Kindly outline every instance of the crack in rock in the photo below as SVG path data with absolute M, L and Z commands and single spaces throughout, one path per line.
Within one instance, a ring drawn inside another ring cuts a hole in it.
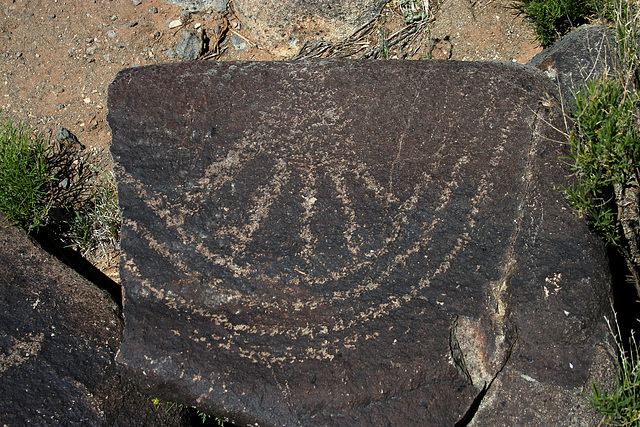
M 510 294 L 511 280 L 517 264 L 515 245 L 520 234 L 525 212 L 524 207 L 528 199 L 533 176 L 533 164 L 537 149 L 536 131 L 538 124 L 538 111 L 535 112 L 529 148 L 523 174 L 524 187 L 518 205 L 518 210 L 515 221 L 516 225 L 510 239 L 510 243 L 505 254 L 501 277 L 496 281 L 490 283 L 488 293 L 489 303 L 487 312 L 479 320 L 464 315 L 456 317 L 450 331 L 450 347 L 451 357 L 460 374 L 472 385 L 479 389 L 479 393 L 463 416 L 455 425 L 460 426 L 466 425 L 471 421 L 483 398 L 493 382 L 506 365 L 518 340 L 517 327 L 510 319 Z

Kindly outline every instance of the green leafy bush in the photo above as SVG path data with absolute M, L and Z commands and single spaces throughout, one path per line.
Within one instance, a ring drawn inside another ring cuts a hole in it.
M 585 215 L 593 227 L 600 232 L 605 242 L 614 246 L 624 258 L 633 276 L 637 293 L 640 298 L 640 184 L 640 134 L 639 129 L 640 95 L 638 91 L 640 84 L 637 28 L 640 22 L 640 3 L 636 0 L 612 0 L 606 4 L 611 17 L 617 57 L 617 62 L 614 70 L 610 70 L 609 74 L 588 83 L 575 95 L 574 130 L 569 137 L 570 149 L 577 181 L 573 187 L 567 190 L 568 197 L 578 212 Z
M 617 332 L 613 332 L 611 325 L 609 325 L 616 342 L 620 356 L 618 363 L 618 375 L 616 387 L 612 390 L 606 390 L 596 383 L 592 383 L 590 393 L 584 393 L 593 408 L 603 416 L 601 425 L 632 426 L 640 426 L 640 368 L 638 346 L 634 336 L 631 336 L 629 350 L 625 349 L 622 344 L 620 330 L 616 321 Z
M 45 140 L 36 135 L 24 125 L 15 123 L 11 121 L 6 121 L 0 125 L 0 210 L 4 211 L 11 221 L 28 229 L 37 228 L 43 224 L 50 207 L 50 200 L 49 195 L 54 179 L 48 160 L 49 148 Z
M 572 28 L 588 22 L 589 18 L 595 15 L 597 11 L 593 0 L 516 0 L 512 5 L 518 10 L 526 15 L 528 21 L 532 23 L 538 41 L 545 47 L 550 45 L 563 35 L 569 32 Z
M 620 239 L 616 193 L 631 185 L 637 185 L 637 172 L 640 165 L 640 140 L 636 126 L 636 112 L 639 105 L 639 99 L 637 91 L 628 91 L 623 81 L 612 79 L 603 79 L 588 83 L 584 90 L 577 93 L 575 103 L 576 108 L 575 121 L 576 128 L 569 138 L 571 153 L 578 180 L 574 187 L 567 190 L 570 199 L 578 212 L 586 214 L 593 226 L 600 232 L 607 243 L 617 245 Z
M 30 231 L 45 225 L 63 243 L 77 250 L 90 261 L 95 263 L 110 258 L 117 250 L 121 222 L 115 181 L 112 176 L 104 172 L 110 162 L 108 154 L 99 150 L 86 150 L 77 144 L 62 143 L 50 143 L 35 133 L 25 124 L 20 124 L 10 120 L 0 121 L 0 208 L 12 222 Z

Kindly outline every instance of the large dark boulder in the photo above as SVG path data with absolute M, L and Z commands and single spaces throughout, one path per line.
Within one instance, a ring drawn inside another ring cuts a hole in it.
M 114 361 L 122 336 L 123 324 L 120 310 L 107 292 L 101 290 L 45 252 L 20 229 L 8 225 L 2 216 L 0 220 L 0 425 L 11 426 L 31 425 L 46 426 L 173 426 L 188 425 L 188 415 L 183 409 L 170 412 L 156 411 L 145 395 L 121 373 Z
M 480 425 L 598 425 L 581 393 L 595 379 L 610 380 L 616 366 L 604 318 L 610 315 L 609 276 L 601 242 L 563 200 L 562 185 L 568 185 L 569 168 L 560 159 L 566 147 L 557 131 L 561 125 L 555 85 L 540 71 L 514 64 L 486 63 L 322 60 L 318 61 L 255 63 L 197 63 L 135 68 L 121 71 L 109 88 L 109 115 L 123 217 L 121 276 L 124 288 L 125 335 L 117 360 L 157 394 L 222 414 L 239 424 L 280 425 L 403 425 L 448 426 L 481 420 Z

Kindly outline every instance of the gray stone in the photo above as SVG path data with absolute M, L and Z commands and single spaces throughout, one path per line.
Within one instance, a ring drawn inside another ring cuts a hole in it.
M 144 393 L 131 383 L 118 368 L 114 360 L 122 336 L 123 322 L 120 309 L 107 293 L 101 290 L 34 244 L 23 230 L 10 226 L 1 216 L 0 224 L 0 425 L 10 426 L 31 425 L 65 426 L 76 425 L 99 426 L 187 426 L 187 414 L 183 409 L 167 414 L 163 411 L 156 412 Z
M 202 52 L 203 48 L 203 41 L 202 34 L 192 30 L 183 30 L 181 37 L 177 44 L 175 51 L 178 56 L 183 60 L 194 60 L 198 58 Z
M 316 40 L 329 41 L 339 41 L 346 38 L 378 16 L 386 0 L 268 0 L 234 0 L 234 10 L 259 47 L 281 56 L 290 56 L 298 52 L 290 43 L 293 40 L 299 40 L 301 45 L 306 41 Z
M 583 25 L 574 30 L 549 48 L 543 51 L 530 60 L 527 64 L 540 69 L 559 84 L 566 107 L 571 108 L 574 97 L 572 91 L 576 91 L 583 87 L 585 81 L 591 81 L 602 75 L 613 75 L 616 65 L 615 37 L 603 26 Z
M 238 35 L 234 35 L 231 39 L 231 43 L 236 50 L 244 50 L 248 47 L 247 46 L 246 42 L 239 36 Z
M 219 13 L 222 13 L 226 11 L 226 0 L 163 0 L 167 3 L 173 4 L 181 7 L 189 11 L 198 12 L 196 11 L 215 10 Z
M 558 158 L 566 153 L 561 139 L 556 87 L 541 71 L 515 64 L 444 61 L 189 62 L 121 71 L 110 87 L 108 105 L 120 200 L 123 211 L 121 277 L 125 291 L 125 335 L 117 360 L 153 391 L 228 417 L 237 424 L 282 425 L 452 425 L 482 419 L 482 425 L 599 425 L 580 391 L 589 387 L 592 379 L 611 379 L 616 365 L 603 316 L 610 316 L 610 280 L 601 242 L 565 202 L 560 186 L 569 184 L 570 169 Z
M 56 139 L 60 141 L 67 141 L 73 144 L 79 145 L 80 147 L 84 148 L 84 145 L 80 143 L 80 142 L 76 136 L 71 132 L 67 129 L 61 126 L 56 132 Z

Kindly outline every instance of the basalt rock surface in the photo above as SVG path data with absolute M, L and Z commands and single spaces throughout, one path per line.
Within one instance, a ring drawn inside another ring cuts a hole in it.
M 598 425 L 579 391 L 595 379 L 610 379 L 616 365 L 603 316 L 610 315 L 609 277 L 601 243 L 564 201 L 561 186 L 568 185 L 569 169 L 559 158 L 564 152 L 556 87 L 541 71 L 513 64 L 442 61 L 353 61 L 325 60 L 293 62 L 189 63 L 122 70 L 109 88 L 109 116 L 123 217 L 121 270 L 126 328 L 117 360 L 158 395 L 228 417 L 237 424 L 282 425 L 463 425 L 480 420 L 485 425 Z
M 583 25 L 574 30 L 550 47 L 541 52 L 531 59 L 527 64 L 538 68 L 545 72 L 548 76 L 556 81 L 562 93 L 565 109 L 570 110 L 573 106 L 574 92 L 583 88 L 585 82 L 594 80 L 604 75 L 614 75 L 617 67 L 615 37 L 605 26 Z
M 42 426 L 181 426 L 190 425 L 189 415 L 181 408 L 172 412 L 156 411 L 147 398 L 119 369 L 114 361 L 122 336 L 123 324 L 119 309 L 109 295 L 51 256 L 31 241 L 24 231 L 8 224 L 0 217 L 0 425 L 9 426 L 35 425 Z

